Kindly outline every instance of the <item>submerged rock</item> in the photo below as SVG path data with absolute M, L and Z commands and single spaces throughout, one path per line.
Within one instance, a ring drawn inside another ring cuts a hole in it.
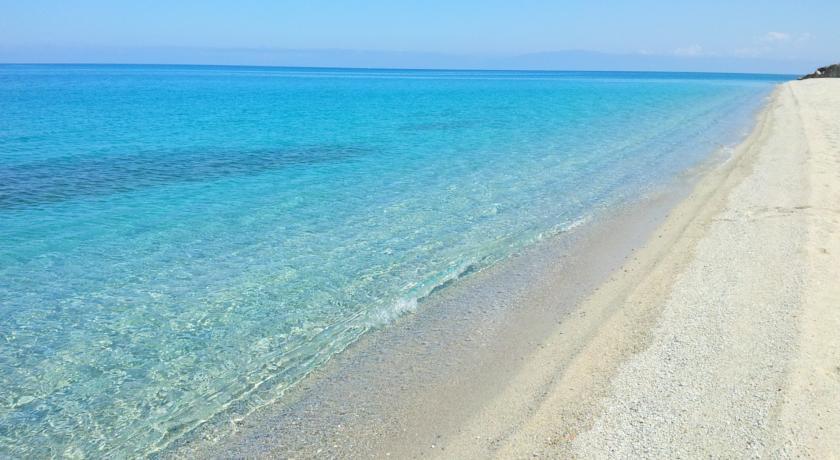
M 799 79 L 801 80 L 813 78 L 840 78 L 840 64 L 835 64 L 819 68 L 813 73 L 804 76 Z

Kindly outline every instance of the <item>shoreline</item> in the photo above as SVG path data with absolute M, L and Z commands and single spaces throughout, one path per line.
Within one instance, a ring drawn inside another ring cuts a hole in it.
M 839 396 L 840 347 L 832 336 L 840 325 L 840 317 L 830 302 L 840 300 L 836 281 L 840 245 L 836 215 L 840 192 L 830 153 L 840 142 L 837 114 L 824 107 L 805 117 L 796 91 L 814 108 L 840 82 L 779 84 L 748 135 L 728 159 L 701 172 L 682 194 L 657 196 L 561 243 L 541 245 L 436 294 L 422 309 L 362 339 L 302 384 L 285 407 L 270 407 L 243 420 L 214 442 L 183 445 L 173 455 L 268 457 L 431 457 L 474 458 L 661 456 L 734 455 L 832 455 L 832 440 L 840 439 L 840 409 L 831 405 Z M 817 169 L 811 156 L 821 154 Z
M 609 215 L 598 216 L 571 231 L 543 240 L 503 261 L 429 295 L 417 309 L 378 329 L 372 330 L 301 381 L 278 402 L 271 403 L 228 426 L 234 429 L 220 434 L 219 430 L 199 432 L 199 439 L 188 439 L 163 456 L 217 456 L 220 448 L 227 455 L 251 457 L 374 456 L 387 452 L 392 455 L 427 456 L 429 447 L 441 439 L 438 416 L 424 413 L 426 404 L 445 405 L 450 412 L 444 417 L 453 432 L 487 400 L 495 398 L 504 385 L 516 376 L 519 367 L 562 324 L 577 313 L 575 307 L 609 280 L 654 232 L 676 204 L 690 192 L 691 186 L 676 181 Z M 695 183 L 710 166 L 706 163 L 681 174 L 680 179 Z M 406 443 L 426 448 L 410 452 L 399 451 Z M 492 365 L 505 360 L 505 367 L 495 369 Z M 365 438 L 364 444 L 356 444 L 360 437 Z
M 380 329 L 370 331 L 286 393 L 281 401 L 272 403 L 224 427 L 206 427 L 160 454 L 166 457 L 211 456 L 221 451 L 231 455 L 280 457 L 339 456 L 379 456 L 384 453 L 413 457 L 445 452 L 435 450 L 519 375 L 520 369 L 560 328 L 579 327 L 580 304 L 628 270 L 621 271 L 677 208 L 706 176 L 732 160 L 732 150 L 737 143 L 710 153 L 706 159 L 642 196 L 617 208 L 605 209 L 574 230 L 543 240 L 424 299 L 421 307 Z M 573 331 L 565 342 L 564 363 L 571 361 L 608 312 L 586 317 L 585 335 Z M 423 413 L 428 404 L 448 407 L 445 415 Z M 441 430 L 442 419 L 449 428 Z

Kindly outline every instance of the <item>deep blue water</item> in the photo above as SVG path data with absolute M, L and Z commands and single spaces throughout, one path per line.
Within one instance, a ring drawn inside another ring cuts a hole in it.
M 738 139 L 773 86 L 786 77 L 712 74 L 358 70 L 175 66 L 24 66 L 0 65 L 0 457 L 141 455 L 157 451 L 206 421 L 222 422 L 282 396 L 283 390 L 368 330 L 388 323 L 438 286 L 500 260 L 528 244 L 570 228 L 598 211 L 622 205 L 701 161 L 722 144 Z

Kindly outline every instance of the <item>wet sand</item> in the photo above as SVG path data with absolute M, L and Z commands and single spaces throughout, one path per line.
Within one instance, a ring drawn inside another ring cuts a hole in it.
M 517 377 L 543 342 L 582 313 L 575 308 L 602 284 L 611 278 L 665 219 L 670 209 L 691 191 L 687 184 L 697 179 L 699 172 L 695 171 L 674 185 L 651 193 L 644 200 L 595 219 L 571 232 L 543 242 L 497 265 L 470 276 L 434 293 L 414 312 L 379 330 L 370 332 L 285 395 L 282 403 L 273 403 L 235 423 L 203 431 L 198 439 L 175 448 L 174 457 L 265 457 L 269 458 L 354 457 L 424 457 L 445 451 L 440 448 Z M 598 328 L 596 319 L 586 322 L 592 329 L 571 335 L 563 357 L 552 364 L 557 373 L 578 351 L 579 333 L 587 334 Z M 527 407 L 515 407 L 515 418 L 526 417 Z
M 205 433 L 205 440 L 180 447 L 174 456 L 266 457 L 451 458 L 575 457 L 579 458 L 736 456 L 801 456 L 823 458 L 840 455 L 840 254 L 840 80 L 811 80 L 780 85 L 751 133 L 726 162 L 718 163 L 685 188 L 671 188 L 583 231 L 540 246 L 436 294 L 415 313 L 359 342 L 299 386 L 281 407 L 274 404 L 222 430 Z

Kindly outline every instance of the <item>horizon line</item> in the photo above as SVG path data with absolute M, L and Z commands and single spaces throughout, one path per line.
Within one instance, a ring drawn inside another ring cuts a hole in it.
M 580 73 L 638 73 L 661 74 L 705 74 L 738 75 L 796 76 L 800 76 L 805 74 L 791 73 L 749 72 L 715 71 L 670 70 L 588 70 L 566 69 L 509 69 L 487 68 L 468 68 L 402 67 L 397 66 L 393 67 L 317 66 L 271 65 L 237 64 L 196 64 L 174 63 L 134 62 L 4 62 L 0 61 L 0 65 L 35 66 L 146 66 L 173 67 L 218 67 L 247 68 L 292 69 L 341 70 L 391 70 L 416 71 L 463 72 L 467 71 L 482 72 L 520 72 L 543 73 L 571 72 Z

